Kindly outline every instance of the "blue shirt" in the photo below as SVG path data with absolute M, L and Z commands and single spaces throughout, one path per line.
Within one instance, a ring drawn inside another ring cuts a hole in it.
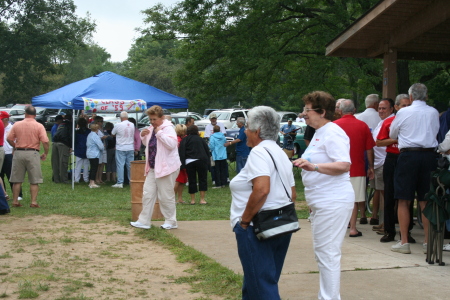
M 55 123 L 52 127 L 51 129 L 51 133 L 52 141 L 53 143 L 53 138 L 56 133 L 57 130 L 59 126 L 60 125 Z
M 87 146 L 86 155 L 88 159 L 100 158 L 102 154 L 104 147 L 103 143 L 100 138 L 96 132 L 92 132 L 88 134 L 87 142 Z
M 290 125 L 290 126 L 287 124 L 286 124 L 282 126 L 280 130 L 281 131 L 284 133 L 290 133 L 291 131 L 296 129 L 297 128 L 293 125 Z
M 245 128 L 246 127 L 242 126 L 239 131 L 239 133 L 237 139 L 239 139 L 241 141 L 236 144 L 236 155 L 239 156 L 244 157 L 248 157 L 249 153 L 250 153 L 250 149 L 247 145 L 246 143 L 247 141 L 247 137 L 245 133 Z
M 219 132 L 217 132 L 210 136 L 209 145 L 212 154 L 213 160 L 223 160 L 227 159 L 226 147 L 223 145 L 226 143 L 226 139 L 223 133 Z

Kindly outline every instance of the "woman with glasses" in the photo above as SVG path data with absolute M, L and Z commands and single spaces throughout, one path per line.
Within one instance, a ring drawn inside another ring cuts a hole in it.
M 313 246 L 320 273 L 320 287 L 318 299 L 340 299 L 340 270 L 341 248 L 354 205 L 354 192 L 350 180 L 349 170 L 350 166 L 350 145 L 348 136 L 340 127 L 332 122 L 335 111 L 335 100 L 329 93 L 317 91 L 304 96 L 303 100 L 305 104 L 304 115 L 306 123 L 315 129 L 315 133 L 308 147 L 303 154 L 301 158 L 294 161 L 294 165 L 302 168 L 302 180 L 305 187 L 305 198 L 311 210 L 311 225 L 313 237 Z

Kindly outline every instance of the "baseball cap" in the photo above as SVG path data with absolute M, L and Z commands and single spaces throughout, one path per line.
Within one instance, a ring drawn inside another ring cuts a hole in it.
M 217 119 L 217 115 L 215 113 L 211 113 L 209 116 L 209 119 L 213 119 L 213 118 Z
M 10 117 L 9 113 L 8 113 L 4 111 L 0 111 L 0 119 L 10 118 Z

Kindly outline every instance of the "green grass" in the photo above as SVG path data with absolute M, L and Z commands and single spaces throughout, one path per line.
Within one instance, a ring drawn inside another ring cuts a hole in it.
M 112 222 L 117 222 L 128 227 L 131 220 L 131 205 L 130 186 L 126 186 L 122 189 L 115 189 L 111 188 L 112 183 L 106 184 L 97 189 L 90 189 L 86 183 L 75 184 L 75 190 L 68 184 L 55 184 L 51 182 L 52 173 L 51 166 L 51 150 L 48 159 L 41 164 L 45 182 L 40 187 L 38 202 L 42 208 L 34 209 L 29 208 L 30 201 L 29 186 L 26 179 L 23 185 L 23 208 L 11 208 L 11 215 L 25 218 L 31 216 L 40 215 L 45 216 L 58 214 L 83 218 L 80 223 L 104 223 L 106 219 Z M 201 291 L 206 294 L 222 296 L 228 299 L 239 299 L 241 290 L 242 276 L 236 274 L 200 252 L 185 245 L 178 239 L 166 231 L 154 227 L 149 230 L 137 231 L 138 236 L 156 242 L 171 250 L 180 262 L 188 262 L 194 265 L 194 270 L 187 276 L 176 278 L 176 282 L 186 282 L 190 284 L 193 291 Z M 177 205 L 177 220 L 182 221 L 205 220 L 228 220 L 231 206 L 231 194 L 228 188 L 222 189 L 209 189 L 206 194 L 207 205 Z M 296 205 L 299 218 L 303 219 L 309 217 L 309 211 L 305 202 L 302 183 L 299 175 L 295 175 L 297 198 Z M 34 244 L 45 244 L 50 242 L 37 237 L 36 239 L 20 242 L 27 245 Z M 37 293 L 33 290 L 22 288 L 19 294 L 30 298 Z M 78 290 L 81 286 L 73 283 L 65 287 L 66 292 L 72 293 Z M 69 295 L 58 299 L 87 299 L 82 294 L 75 297 Z M 29 267 L 41 267 L 45 265 L 45 261 L 36 261 Z M 71 238 L 62 238 L 59 242 L 63 244 L 68 244 L 74 242 Z M 189 202 L 190 198 L 186 187 L 183 196 L 184 201 Z M 113 259 L 118 258 L 106 250 L 103 254 Z M 235 177 L 235 172 L 230 168 L 230 178 Z M 127 234 L 124 232 L 116 231 L 108 234 Z M 51 274 L 49 279 L 58 280 L 55 275 Z M 211 179 L 209 178 L 208 187 L 212 187 Z M 8 193 L 12 194 L 7 186 Z M 2 254 L 6 257 L 10 254 Z

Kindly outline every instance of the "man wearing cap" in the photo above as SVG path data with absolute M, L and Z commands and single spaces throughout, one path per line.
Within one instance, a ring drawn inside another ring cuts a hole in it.
M 57 115 L 55 118 L 55 122 L 51 129 L 51 132 L 52 142 L 54 141 L 53 138 L 56 133 L 59 126 L 62 122 L 63 120 L 63 116 L 61 115 Z
M 11 176 L 10 180 L 14 182 L 13 191 L 13 207 L 19 207 L 23 206 L 18 201 L 20 189 L 25 177 L 25 173 L 28 173 L 28 178 L 30 185 L 31 202 L 30 207 L 36 208 L 40 207 L 37 202 L 37 197 L 39 189 L 39 183 L 43 183 L 43 178 L 39 160 L 45 160 L 49 150 L 49 140 L 44 126 L 35 120 L 36 114 L 36 110 L 32 105 L 25 107 L 25 116 L 24 120 L 15 123 L 8 135 L 7 140 L 10 145 L 15 149 L 14 151 Z M 42 143 L 45 152 L 40 156 L 40 143 Z
M 214 135 L 214 126 L 217 125 L 220 127 L 220 132 L 223 132 L 221 133 L 226 134 L 226 132 L 225 128 L 223 124 L 219 122 L 217 122 L 217 116 L 215 113 L 211 113 L 209 117 L 211 123 L 206 126 L 205 128 L 205 132 L 204 136 L 205 138 L 209 138 L 213 133 Z
M 280 130 L 280 133 L 284 136 L 283 141 L 283 151 L 287 154 L 289 158 L 292 158 L 294 154 L 294 141 L 296 137 L 296 131 L 295 133 L 296 128 L 292 123 L 292 118 L 288 118 L 288 123 L 283 125 Z

